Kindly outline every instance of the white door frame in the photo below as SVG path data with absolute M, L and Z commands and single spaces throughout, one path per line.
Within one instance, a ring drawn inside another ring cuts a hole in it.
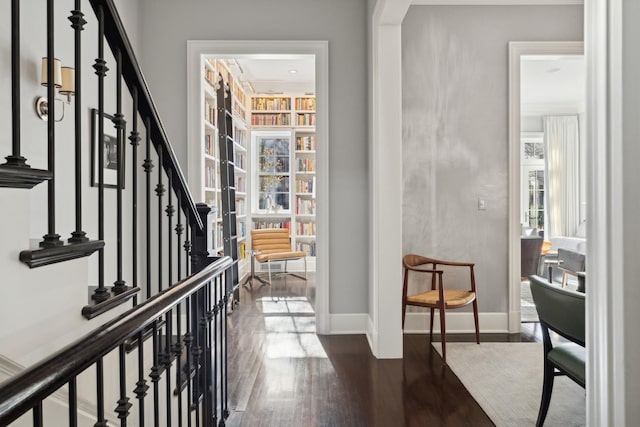
M 194 150 L 201 150 L 200 132 L 199 128 L 201 121 L 200 113 L 201 56 L 239 57 L 258 54 L 315 55 L 316 89 L 316 115 L 317 119 L 316 136 L 318 142 L 316 154 L 317 164 L 316 176 L 317 188 L 317 197 L 316 223 L 318 232 L 316 238 L 317 247 L 316 258 L 316 298 L 315 305 L 317 334 L 330 334 L 329 301 L 329 144 L 329 120 L 328 107 L 329 103 L 328 86 L 328 41 L 275 41 L 253 40 L 242 41 L 216 40 L 187 40 L 187 91 L 188 143 L 187 150 L 190 163 L 194 157 Z
M 509 42 L 509 149 L 509 223 L 508 227 L 509 255 L 508 263 L 509 325 L 509 333 L 519 333 L 521 326 L 520 277 L 520 237 L 521 233 L 520 216 L 521 190 L 520 186 L 521 174 L 521 107 L 520 94 L 521 84 L 520 80 L 521 74 L 520 67 L 522 55 L 561 55 L 584 54 L 584 43 L 564 41 L 552 42 Z

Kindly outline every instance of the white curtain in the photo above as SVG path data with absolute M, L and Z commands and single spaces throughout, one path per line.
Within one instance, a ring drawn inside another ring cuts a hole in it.
M 579 178 L 580 174 L 579 159 L 579 134 L 578 115 L 572 116 L 551 116 L 543 117 L 543 122 L 545 153 L 545 237 L 564 236 L 574 236 L 577 230 L 579 222 Z

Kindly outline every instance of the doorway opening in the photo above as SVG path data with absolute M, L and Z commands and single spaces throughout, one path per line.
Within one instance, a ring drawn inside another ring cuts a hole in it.
M 207 81 L 202 74 L 210 70 L 216 76 L 222 71 L 224 84 L 231 80 L 235 90 L 231 90 L 233 115 L 239 125 L 234 126 L 235 138 L 243 141 L 236 152 L 236 210 L 238 214 L 238 226 L 241 284 L 245 282 L 245 276 L 261 272 L 262 264 L 254 261 L 250 240 L 251 229 L 268 228 L 286 228 L 290 230 L 292 249 L 306 251 L 309 271 L 314 271 L 316 331 L 321 334 L 329 332 L 328 239 L 328 98 L 328 44 L 324 42 L 205 41 L 188 41 L 188 51 L 189 183 L 195 195 L 201 194 L 203 168 L 207 168 L 207 156 L 202 157 L 202 139 L 217 139 L 215 125 L 202 124 L 202 106 L 207 104 Z M 287 266 L 292 272 L 304 268 L 293 261 Z M 215 159 L 210 159 L 211 167 L 215 169 Z M 208 203 L 207 194 L 206 188 L 202 196 Z M 213 86 L 220 83 L 215 76 Z M 208 192 L 215 195 L 215 188 Z
M 509 125 L 510 193 L 509 218 L 509 333 L 520 333 L 521 322 L 536 322 L 537 316 L 528 289 L 528 275 L 535 274 L 553 279 L 556 269 L 558 245 L 564 245 L 579 233 L 578 224 L 584 224 L 586 207 L 585 196 L 585 151 L 578 142 L 575 149 L 567 150 L 577 158 L 573 172 L 578 177 L 569 185 L 563 181 L 562 188 L 558 187 L 556 175 L 550 176 L 550 169 L 557 167 L 556 129 L 552 125 L 569 117 L 575 117 L 575 122 L 580 124 L 575 133 L 584 135 L 585 99 L 586 90 L 584 72 L 585 66 L 582 42 L 511 42 L 509 48 L 510 110 Z M 575 217 L 574 225 L 560 226 L 568 212 Z M 574 197 L 575 208 L 573 212 L 564 207 L 567 198 Z M 549 265 L 553 271 L 550 276 Z M 562 162 L 562 169 L 567 169 Z

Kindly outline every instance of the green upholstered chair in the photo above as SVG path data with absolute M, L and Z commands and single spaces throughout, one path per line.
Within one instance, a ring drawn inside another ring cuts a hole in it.
M 541 402 L 536 426 L 542 426 L 548 410 L 555 376 L 560 375 L 566 375 L 581 386 L 585 388 L 585 294 L 556 286 L 539 276 L 530 276 L 531 292 L 539 317 L 543 335 L 544 351 L 544 378 Z M 549 335 L 550 329 L 571 342 L 553 345 Z

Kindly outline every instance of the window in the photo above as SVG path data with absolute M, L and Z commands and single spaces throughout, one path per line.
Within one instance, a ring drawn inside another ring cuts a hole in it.
M 545 195 L 545 175 L 544 146 L 543 133 L 539 132 L 532 133 L 527 132 L 522 134 L 521 139 L 522 146 L 521 157 L 521 210 L 522 226 L 528 228 L 535 229 L 539 232 L 544 231 L 545 227 L 545 211 L 544 207 Z
M 258 199 L 253 201 L 258 213 L 290 213 L 291 196 L 290 189 L 291 172 L 290 167 L 291 145 L 291 132 L 268 132 L 253 132 L 254 140 L 254 161 L 257 167 L 253 170 L 256 170 L 254 193 Z

